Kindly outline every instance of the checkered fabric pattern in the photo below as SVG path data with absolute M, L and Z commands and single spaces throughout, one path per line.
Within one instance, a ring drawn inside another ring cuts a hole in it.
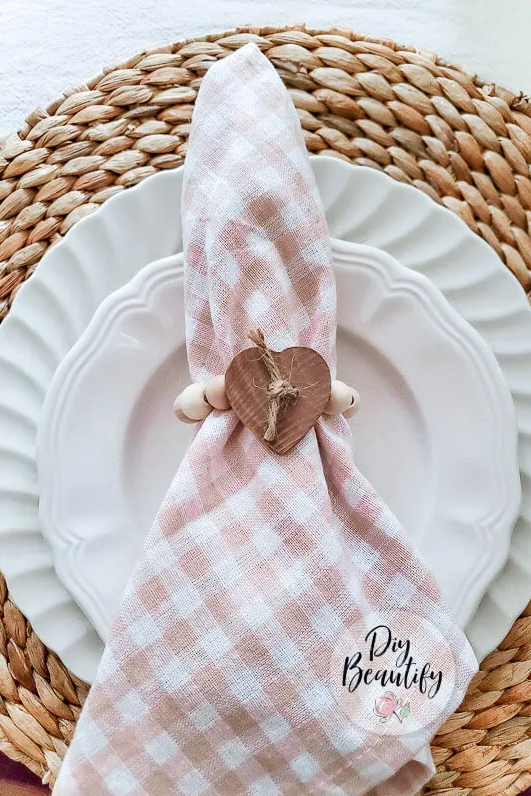
M 123 603 L 54 792 L 56 796 L 244 796 L 404 796 L 415 793 L 434 771 L 427 745 L 437 726 L 397 739 L 358 726 L 335 701 L 328 676 L 334 645 L 345 628 L 365 614 L 410 607 L 418 616 L 434 624 L 454 652 L 457 665 L 455 687 L 437 725 L 456 709 L 477 666 L 469 645 L 441 601 L 436 583 L 408 542 L 401 526 L 353 464 L 348 425 L 342 417 L 322 418 L 291 452 L 281 458 L 271 452 L 229 412 L 214 411 L 200 426 L 163 503 L 124 596 Z M 314 347 L 335 370 L 336 299 L 327 226 L 292 101 L 272 66 L 252 43 L 212 66 L 204 79 L 196 103 L 183 184 L 186 320 L 189 365 L 194 381 L 224 372 L 232 357 L 248 344 L 250 328 L 261 327 L 271 348 L 299 345 Z

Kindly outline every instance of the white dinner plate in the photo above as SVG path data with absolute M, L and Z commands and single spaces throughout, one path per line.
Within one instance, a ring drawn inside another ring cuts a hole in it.
M 108 200 L 98 212 L 76 224 L 64 239 L 46 253 L 32 277 L 20 289 L 9 314 L 0 329 L 0 568 L 7 578 L 12 597 L 31 622 L 37 634 L 81 678 L 92 672 L 101 654 L 102 643 L 55 573 L 51 549 L 41 533 L 38 515 L 38 486 L 35 459 L 35 440 L 39 414 L 48 387 L 61 360 L 83 332 L 102 299 L 129 280 L 147 263 L 182 251 L 179 208 L 182 169 L 160 173 Z M 529 600 L 531 587 L 531 314 L 524 292 L 490 247 L 453 215 L 416 189 L 403 185 L 374 170 L 352 166 L 335 158 L 313 157 L 312 162 L 332 236 L 345 240 L 363 242 L 386 251 L 404 265 L 424 274 L 438 287 L 461 316 L 477 330 L 493 350 L 515 402 L 519 432 L 519 457 L 523 497 L 507 563 L 488 589 L 466 630 L 480 657 L 498 644 Z
M 338 300 L 338 374 L 361 391 L 364 406 L 354 425 L 355 460 L 403 524 L 438 581 L 459 625 L 466 625 L 491 580 L 504 564 L 520 500 L 515 408 L 494 356 L 479 335 L 455 312 L 433 284 L 380 251 L 363 245 L 332 241 Z M 175 421 L 172 408 L 175 396 L 189 380 L 185 342 L 182 254 L 147 266 L 131 282 L 108 297 L 99 307 L 85 332 L 59 366 L 44 402 L 37 438 L 41 525 L 53 549 L 57 574 L 106 642 L 128 580 L 158 508 L 191 438 L 191 428 Z

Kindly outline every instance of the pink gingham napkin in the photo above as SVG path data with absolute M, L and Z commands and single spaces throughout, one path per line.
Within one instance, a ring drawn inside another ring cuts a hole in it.
M 273 454 L 230 412 L 214 411 L 201 425 L 168 491 L 125 594 L 121 609 L 55 789 L 56 796 L 215 796 L 345 796 L 414 794 L 433 772 L 428 743 L 440 724 L 456 709 L 477 666 L 471 649 L 440 598 L 438 588 L 397 521 L 353 464 L 348 425 L 342 417 L 323 418 L 286 457 Z M 302 345 L 317 349 L 335 373 L 336 300 L 328 231 L 294 105 L 274 69 L 253 43 L 213 65 L 204 78 L 196 104 L 185 167 L 183 205 L 187 347 L 192 379 L 203 381 L 224 372 L 234 355 L 249 345 L 248 330 L 260 326 L 271 349 Z M 406 725 L 399 703 L 386 692 L 362 720 L 339 696 L 341 672 L 334 670 L 334 659 L 342 660 L 342 639 L 353 623 L 368 627 L 374 617 L 413 616 L 407 630 L 424 638 L 435 627 L 430 653 L 449 648 L 452 659 L 451 682 L 441 709 L 411 732 L 392 734 L 385 730 L 395 718 Z

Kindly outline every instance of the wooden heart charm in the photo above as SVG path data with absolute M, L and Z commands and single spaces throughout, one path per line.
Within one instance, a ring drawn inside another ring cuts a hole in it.
M 279 352 L 273 351 L 266 346 L 262 332 L 252 332 L 250 337 L 257 345 L 243 350 L 233 358 L 225 374 L 225 387 L 227 397 L 235 414 L 261 441 L 277 454 L 285 454 L 314 426 L 329 401 L 331 392 L 331 378 L 327 363 L 319 353 L 308 347 L 291 347 Z

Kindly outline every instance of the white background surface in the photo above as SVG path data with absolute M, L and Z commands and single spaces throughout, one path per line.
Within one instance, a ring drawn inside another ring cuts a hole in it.
M 531 0 L 359 0 L 219 0 L 0 0 L 0 138 L 17 129 L 29 113 L 61 95 L 64 89 L 81 83 L 100 71 L 102 67 L 117 63 L 147 47 L 246 24 L 272 24 L 305 23 L 309 27 L 341 26 L 435 51 L 442 57 L 479 73 L 481 77 L 516 91 L 531 92 L 531 48 L 528 43 L 531 27 Z

